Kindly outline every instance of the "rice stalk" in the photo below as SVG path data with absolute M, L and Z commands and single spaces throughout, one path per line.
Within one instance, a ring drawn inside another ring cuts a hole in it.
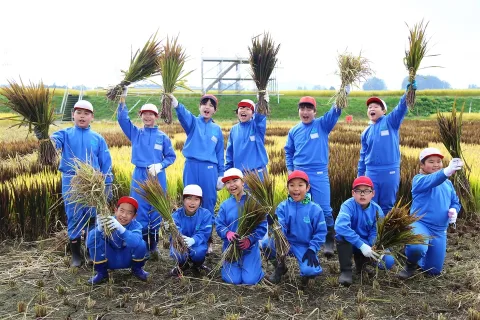
M 39 149 L 39 155 L 38 160 L 41 165 L 48 166 L 56 165 L 57 161 L 57 153 L 52 143 L 49 138 L 49 131 L 50 125 L 54 124 L 55 118 L 55 107 L 52 102 L 52 98 L 54 94 L 54 90 L 50 93 L 49 88 L 44 85 L 42 81 L 37 84 L 31 82 L 26 86 L 20 78 L 20 84 L 13 80 L 8 80 L 10 86 L 2 88 L 2 93 L 8 100 L 3 104 L 19 115 L 2 119 L 12 120 L 18 123 L 18 127 L 25 125 L 29 127 L 29 132 L 35 131 L 41 134 Z
M 252 45 L 248 49 L 250 54 L 250 58 L 249 60 L 251 68 L 251 75 L 255 83 L 258 90 L 258 102 L 256 112 L 266 115 L 269 115 L 269 105 L 265 98 L 268 82 L 278 60 L 277 55 L 279 51 L 280 45 L 276 45 L 269 33 L 264 33 L 262 39 L 260 39 L 260 35 L 252 38 Z
M 183 71 L 184 65 L 188 57 L 185 52 L 185 48 L 178 43 L 178 36 L 172 39 L 167 38 L 166 44 L 158 58 L 159 69 L 162 76 L 163 88 L 161 103 L 162 101 L 162 109 L 159 116 L 168 124 L 172 124 L 172 103 L 171 98 L 167 95 L 174 92 L 178 88 L 182 88 L 191 91 L 191 90 L 186 84 L 186 78 L 194 71 L 185 72 Z
M 171 242 L 173 247 L 178 253 L 183 254 L 188 253 L 188 248 L 185 244 L 183 239 L 173 219 L 172 215 L 174 208 L 171 200 L 167 193 L 165 193 L 156 176 L 149 175 L 145 181 L 137 181 L 138 187 L 134 190 L 157 211 L 162 217 L 164 222 L 167 222 L 169 226 L 169 230 L 172 239 Z

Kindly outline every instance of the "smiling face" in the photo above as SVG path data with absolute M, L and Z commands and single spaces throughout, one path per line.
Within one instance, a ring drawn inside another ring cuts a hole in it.
M 149 111 L 145 111 L 141 113 L 141 118 L 143 123 L 145 127 L 150 128 L 155 126 L 155 123 L 159 116 L 154 113 L 155 112 Z
M 199 107 L 200 115 L 204 117 L 205 121 L 207 121 L 212 118 L 212 117 L 216 112 L 215 106 L 214 105 L 211 100 L 212 99 L 204 99 L 206 100 L 202 100 L 200 105 Z
M 191 195 L 186 195 L 183 200 L 184 208 L 186 214 L 189 215 L 194 215 L 201 203 L 201 198 L 197 196 Z
M 385 109 L 383 108 L 382 107 L 380 104 L 373 102 L 374 103 L 370 103 L 367 108 L 367 115 L 371 122 L 376 123 L 377 120 L 386 113 Z
M 441 157 L 434 155 L 427 158 L 423 161 L 420 166 L 424 173 L 429 174 L 436 172 L 442 169 L 443 167 L 443 162 Z
M 310 185 L 304 180 L 300 178 L 293 178 L 295 179 L 291 179 L 288 183 L 288 190 L 289 194 L 294 201 L 297 202 L 302 201 L 305 197 L 310 188 Z
M 247 122 L 251 120 L 253 116 L 253 111 L 248 107 L 239 107 L 237 110 L 237 116 L 241 123 Z
M 375 194 L 375 192 L 370 186 L 362 185 L 358 185 L 360 186 L 356 186 L 354 190 L 352 190 L 352 195 L 357 203 L 364 209 L 368 207 L 371 201 Z
M 73 116 L 74 122 L 77 127 L 84 128 L 88 128 L 90 124 L 94 117 L 93 113 L 87 110 L 83 109 L 75 109 L 73 113 Z
M 230 194 L 234 196 L 234 197 L 238 199 L 243 193 L 244 189 L 244 185 L 242 180 L 239 178 L 235 178 L 237 179 L 232 179 L 225 182 L 225 186 Z
M 315 118 L 316 114 L 316 111 L 313 105 L 307 104 L 301 104 L 299 107 L 299 116 L 302 123 L 307 124 L 311 123 Z
M 128 203 L 121 203 L 115 210 L 115 216 L 122 226 L 128 225 L 135 217 L 136 215 L 136 211 L 134 206 Z

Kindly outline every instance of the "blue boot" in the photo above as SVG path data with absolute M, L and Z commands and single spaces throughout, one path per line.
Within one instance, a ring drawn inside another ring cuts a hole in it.
M 95 276 L 94 276 L 88 280 L 88 283 L 91 284 L 98 284 L 106 280 L 108 280 L 109 277 L 107 267 L 107 263 L 100 263 L 98 264 L 94 264 L 94 269 L 96 272 Z
M 133 261 L 132 264 L 132 274 L 139 279 L 143 281 L 147 281 L 149 274 L 149 273 L 143 270 L 143 266 L 145 265 L 145 260 L 141 261 Z

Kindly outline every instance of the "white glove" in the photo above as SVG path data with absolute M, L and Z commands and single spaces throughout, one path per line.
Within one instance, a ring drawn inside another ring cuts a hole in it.
M 189 248 L 195 244 L 195 240 L 193 238 L 185 236 L 182 236 L 187 247 Z
M 454 208 L 450 208 L 448 212 L 449 222 L 449 224 L 456 224 L 456 222 L 458 215 L 457 210 Z
M 221 181 L 223 177 L 218 177 L 216 187 L 217 191 L 221 190 L 224 186 L 224 183 Z
M 373 251 L 371 247 L 365 243 L 359 248 L 364 256 L 370 258 L 377 260 L 379 259 L 379 254 Z
M 155 176 L 162 171 L 163 167 L 161 163 L 157 163 L 150 165 L 147 167 L 150 175 Z
M 168 94 L 168 95 L 172 101 L 172 106 L 173 108 L 177 108 L 178 106 L 178 100 L 172 95 L 174 94 Z
M 98 231 L 102 232 L 104 224 L 108 221 L 108 218 L 106 217 L 101 217 L 97 215 L 96 220 L 96 227 Z
M 269 95 L 267 90 L 264 95 L 264 99 L 268 104 L 269 102 Z M 258 92 L 256 96 L 258 102 L 259 99 L 259 94 Z
M 462 160 L 459 158 L 453 158 L 449 163 L 448 167 L 444 169 L 444 174 L 448 177 L 449 177 L 462 168 L 464 164 Z
M 121 96 L 121 97 L 125 98 L 127 97 L 128 87 L 126 86 L 124 86 L 123 89 Z
M 109 216 L 109 221 L 107 221 L 107 225 L 110 230 L 118 230 L 116 231 L 120 234 L 123 234 L 126 230 L 124 226 L 123 227 L 117 219 L 113 216 Z
M 346 95 L 350 95 L 349 94 L 351 90 L 351 89 L 350 85 L 346 85 L 345 87 L 345 91 Z
M 161 225 L 165 231 L 169 231 L 169 223 L 167 221 L 163 221 L 162 220 Z

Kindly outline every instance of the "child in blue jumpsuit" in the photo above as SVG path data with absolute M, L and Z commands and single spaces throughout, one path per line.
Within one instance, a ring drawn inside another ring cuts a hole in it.
M 268 158 L 265 146 L 266 122 L 266 115 L 255 113 L 255 103 L 251 100 L 245 99 L 238 102 L 236 113 L 240 122 L 231 128 L 226 149 L 226 156 L 225 169 L 238 168 L 245 172 L 245 170 L 257 170 L 260 176 L 263 176 L 263 172 L 266 168 L 268 162 Z
M 378 254 L 373 251 L 371 247 L 375 244 L 377 233 L 377 217 L 384 217 L 382 210 L 372 199 L 375 194 L 374 185 L 370 178 L 362 176 L 355 179 L 352 185 L 352 197 L 344 202 L 341 207 L 335 223 L 335 228 L 339 261 L 341 274 L 339 278 L 339 283 L 343 285 L 348 286 L 352 284 L 352 263 L 351 259 L 353 253 L 357 275 L 373 260 L 379 260 Z M 394 260 L 392 256 L 384 255 L 378 265 L 383 266 L 389 269 L 393 266 Z
M 260 223 L 250 235 L 241 239 L 237 233 L 239 213 L 241 214 L 247 196 L 244 191 L 244 184 L 242 171 L 236 168 L 232 168 L 226 171 L 222 181 L 229 192 L 231 196 L 221 204 L 218 214 L 215 221 L 217 234 L 223 241 L 223 247 L 222 251 L 225 251 L 231 241 L 237 241 L 242 254 L 239 260 L 232 263 L 225 261 L 222 267 L 222 278 L 226 283 L 252 285 L 256 284 L 263 278 L 264 274 L 262 268 L 262 264 L 259 245 L 259 241 L 263 238 L 267 231 L 267 224 L 266 220 Z
M 463 163 L 461 159 L 455 158 L 451 160 L 447 168 L 443 169 L 443 156 L 437 148 L 425 148 L 420 154 L 420 173 L 415 176 L 412 183 L 412 194 L 413 198 L 410 213 L 415 213 L 423 217 L 418 221 L 413 223 L 414 232 L 428 237 L 424 244 L 411 245 L 407 245 L 405 251 L 407 258 L 407 263 L 405 269 L 398 274 L 401 279 L 406 279 L 412 276 L 418 265 L 429 275 L 438 275 L 441 273 L 446 254 L 447 239 L 447 230 L 449 223 L 455 223 L 457 215 L 461 208 L 460 203 L 451 181 L 447 179 L 463 167 Z
M 87 281 L 91 284 L 97 284 L 109 278 L 108 269 L 116 269 L 131 268 L 133 275 L 143 281 L 147 281 L 148 273 L 143 270 L 147 251 L 146 244 L 142 238 L 142 227 L 140 223 L 135 220 L 138 204 L 136 200 L 132 197 L 124 196 L 119 199 L 115 211 L 115 216 L 111 216 L 103 219 L 97 219 L 97 227 L 88 236 L 88 247 L 93 258 L 96 274 Z M 104 233 L 104 224 L 111 232 L 111 237 L 107 237 Z
M 307 96 L 301 98 L 298 104 L 299 115 L 301 122 L 295 126 L 289 131 L 285 147 L 286 165 L 289 174 L 294 170 L 300 170 L 306 173 L 310 179 L 310 193 L 313 201 L 320 205 L 324 214 L 328 231 L 324 251 L 325 256 L 330 257 L 334 254 L 334 221 L 330 204 L 330 185 L 328 173 L 329 152 L 328 137 L 336 124 L 342 111 L 334 105 L 321 118 L 315 118 L 316 112 L 316 100 L 312 97 Z
M 191 261 L 195 272 L 198 273 L 202 270 L 208 272 L 209 268 L 203 265 L 207 251 L 208 244 L 208 240 L 212 232 L 213 216 L 209 210 L 200 207 L 203 195 L 202 190 L 199 185 L 187 185 L 183 191 L 183 206 L 173 213 L 173 218 L 178 230 L 183 237 L 185 243 L 189 250 L 187 254 L 183 255 L 174 250 L 173 246 L 170 247 L 170 256 L 174 258 L 177 262 L 177 266 L 171 271 L 171 276 L 179 276 L 181 272 L 190 268 L 189 260 Z
M 155 123 L 158 118 L 158 110 L 156 106 L 152 104 L 146 104 L 141 107 L 140 114 L 144 127 L 139 128 L 133 124 L 128 115 L 128 109 L 122 96 L 117 113 L 118 122 L 122 130 L 132 144 L 132 156 L 131 161 L 135 166 L 131 182 L 130 195 L 136 199 L 139 204 L 136 220 L 142 225 L 142 229 L 143 238 L 147 244 L 150 252 L 155 252 L 157 247 L 161 217 L 159 213 L 134 190 L 139 187 L 137 182 L 144 182 L 147 178 L 149 174 L 157 177 L 164 191 L 167 192 L 166 174 L 164 170 L 175 161 L 176 156 L 169 137 L 163 132 L 158 127 Z
M 310 190 L 309 177 L 304 171 L 296 170 L 289 175 L 287 184 L 289 194 L 288 199 L 280 203 L 276 209 L 276 215 L 284 233 L 290 245 L 290 254 L 294 255 L 298 262 L 303 285 L 307 284 L 309 280 L 314 278 L 323 272 L 319 262 L 317 254 L 324 243 L 327 232 L 326 224 L 323 212 L 320 206 L 316 203 L 312 201 L 308 192 Z M 278 283 L 281 281 L 281 277 L 288 271 L 284 262 L 279 262 L 274 273 L 269 279 L 271 282 Z M 271 251 L 274 252 L 274 241 L 270 238 Z
M 75 158 L 90 164 L 96 169 L 101 171 L 105 176 L 106 191 L 109 197 L 111 196 L 111 185 L 113 181 L 113 176 L 111 172 L 112 163 L 110 153 L 106 142 L 104 138 L 90 128 L 90 124 L 94 117 L 93 108 L 92 104 L 85 100 L 80 100 L 74 106 L 73 116 L 74 126 L 69 128 L 63 129 L 56 132 L 51 135 L 52 142 L 57 149 L 61 149 L 62 156 L 59 167 L 62 174 L 62 195 L 64 202 L 67 217 L 68 233 L 72 255 L 72 266 L 79 267 L 82 263 L 80 250 L 81 248 L 81 235 L 91 218 L 95 217 L 96 213 L 95 208 L 90 208 L 80 207 L 76 204 L 69 201 L 68 196 L 68 192 L 70 188 L 70 182 L 75 173 L 74 160 Z

